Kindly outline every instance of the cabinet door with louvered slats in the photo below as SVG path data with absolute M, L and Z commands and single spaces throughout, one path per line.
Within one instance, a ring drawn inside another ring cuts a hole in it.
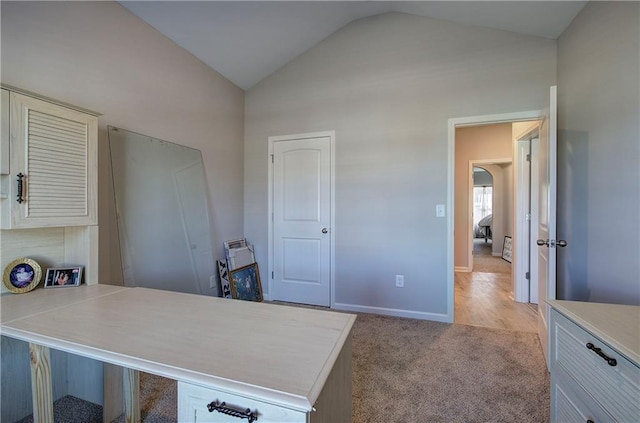
M 97 225 L 97 117 L 82 112 L 16 93 L 11 93 L 11 119 L 10 124 L 11 138 L 11 176 L 16 178 L 15 192 L 12 196 L 11 228 L 25 228 L 59 226 Z

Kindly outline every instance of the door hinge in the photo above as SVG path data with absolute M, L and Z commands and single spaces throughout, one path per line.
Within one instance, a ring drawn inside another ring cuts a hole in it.
M 271 279 L 274 279 L 274 273 L 272 270 L 271 275 Z
M 273 154 L 269 155 L 271 156 L 271 162 L 274 163 L 274 155 Z
M 526 156 L 526 160 L 527 162 L 531 162 L 531 154 L 527 154 Z
M 525 274 L 525 278 L 526 280 L 530 280 L 530 272 L 526 272 Z

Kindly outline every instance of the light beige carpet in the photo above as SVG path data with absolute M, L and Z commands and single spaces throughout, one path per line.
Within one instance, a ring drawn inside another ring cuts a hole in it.
M 549 380 L 537 335 L 529 333 L 364 314 L 360 314 L 353 329 L 353 423 L 474 422 L 547 422 L 549 418 Z M 163 423 L 176 422 L 177 389 L 174 381 L 155 376 L 141 374 L 141 404 L 143 421 L 149 423 Z M 86 423 L 99 420 L 90 420 L 81 408 L 100 407 L 65 396 L 66 403 L 56 405 L 56 421 Z M 74 416 L 81 416 L 82 420 L 76 420 Z M 115 422 L 124 422 L 122 417 Z

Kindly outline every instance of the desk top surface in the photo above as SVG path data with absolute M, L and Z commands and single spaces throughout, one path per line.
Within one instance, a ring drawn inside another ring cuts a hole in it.
M 559 300 L 549 300 L 549 305 L 587 330 L 607 343 L 636 364 L 640 366 L 640 307 L 636 306 Z
M 259 399 L 300 410 L 311 410 L 351 330 L 356 316 L 344 313 L 224 299 L 141 288 L 129 288 L 95 285 L 85 287 L 38 290 L 31 293 L 2 298 L 2 334 L 9 336 L 126 367 Z

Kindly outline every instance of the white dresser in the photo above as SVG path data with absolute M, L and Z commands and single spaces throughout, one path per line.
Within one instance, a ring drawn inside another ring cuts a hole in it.
M 576 422 L 585 423 L 613 422 L 630 423 L 640 422 L 640 307 L 567 301 L 548 301 L 551 308 L 550 330 L 551 344 L 550 358 L 551 364 L 551 422 L 568 423 Z

